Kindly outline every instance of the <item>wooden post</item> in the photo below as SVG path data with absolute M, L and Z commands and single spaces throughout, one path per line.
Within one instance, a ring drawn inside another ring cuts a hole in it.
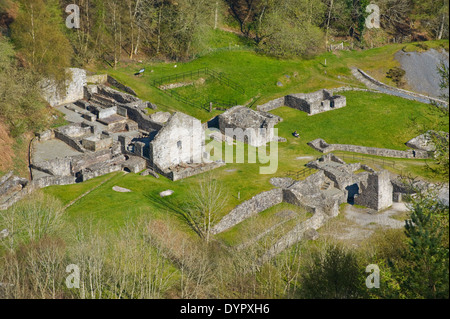
M 214 103 L 210 102 L 210 107 L 209 112 L 212 113 L 213 108 L 213 104 Z

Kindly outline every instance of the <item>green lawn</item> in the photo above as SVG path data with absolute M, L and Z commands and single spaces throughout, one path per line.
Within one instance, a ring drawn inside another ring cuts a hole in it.
M 386 75 L 390 68 L 400 65 L 394 58 L 396 52 L 405 47 L 402 43 L 364 51 L 343 51 L 335 53 L 324 53 L 312 59 L 281 60 L 257 54 L 252 49 L 232 50 L 220 49 L 186 63 L 160 63 L 145 62 L 120 66 L 115 70 L 109 69 L 105 70 L 101 69 L 93 70 L 99 73 L 109 73 L 120 81 L 132 87 L 140 97 L 159 105 L 161 111 L 181 111 L 198 118 L 204 122 L 221 113 L 216 111 L 211 113 L 204 109 L 193 107 L 177 101 L 150 85 L 153 80 L 170 75 L 188 72 L 207 67 L 218 72 L 222 72 L 245 89 L 245 94 L 240 94 L 226 86 L 212 82 L 211 87 L 206 86 L 200 89 L 201 94 L 219 96 L 224 100 L 236 100 L 240 104 L 258 105 L 279 97 L 294 93 L 311 92 L 324 88 L 334 88 L 348 85 L 358 87 L 362 85 L 351 76 L 350 67 L 358 67 L 363 69 L 379 80 L 392 84 Z M 195 100 L 199 95 L 198 88 L 190 86 L 180 89 L 186 97 Z M 440 48 L 444 47 L 448 48 L 448 40 L 426 42 L 429 47 Z M 143 77 L 135 77 L 134 74 L 142 67 L 147 68 Z M 413 44 L 407 45 L 410 50 L 414 48 L 421 49 Z M 282 82 L 284 86 L 278 87 L 276 82 Z M 233 37 L 233 35 L 222 35 L 222 37 Z M 222 45 L 228 41 L 224 40 Z
M 273 188 L 268 181 L 273 177 L 285 177 L 291 171 L 300 171 L 310 159 L 296 159 L 305 156 L 316 158 L 323 155 L 309 147 L 307 143 L 320 137 L 331 143 L 351 144 L 402 150 L 407 149 L 404 143 L 427 130 L 437 122 L 437 114 L 424 104 L 386 95 L 361 92 L 346 92 L 347 107 L 326 113 L 310 116 L 300 111 L 285 107 L 272 111 L 285 120 L 277 126 L 280 136 L 287 138 L 287 143 L 280 143 L 278 153 L 278 171 L 271 175 L 260 175 L 260 167 L 268 165 L 241 163 L 229 164 L 213 171 L 214 178 L 220 182 L 226 191 L 227 205 L 219 214 L 221 218 L 237 205 L 259 193 Z M 392 45 L 381 48 L 365 51 L 346 51 L 335 54 L 327 53 L 310 60 L 291 60 L 283 61 L 259 55 L 251 50 L 218 50 L 187 63 L 148 63 L 128 65 L 114 70 L 105 71 L 136 90 L 140 97 L 158 104 L 162 111 L 182 111 L 205 121 L 219 114 L 219 110 L 211 113 L 178 102 L 150 86 L 151 80 L 164 76 L 207 67 L 226 74 L 245 88 L 245 94 L 240 95 L 225 86 L 213 82 L 201 89 L 202 94 L 236 98 L 241 105 L 255 100 L 259 104 L 290 93 L 309 92 L 324 88 L 332 88 L 347 85 L 359 85 L 350 75 L 350 66 L 358 66 L 379 77 L 384 77 L 383 70 L 395 64 L 393 56 L 403 45 Z M 181 227 L 191 234 L 183 215 L 183 206 L 190 200 L 190 191 L 202 179 L 203 175 L 176 182 L 164 178 L 142 177 L 138 175 L 118 173 L 109 181 L 67 209 L 67 217 L 74 222 L 81 220 L 103 221 L 113 228 L 121 227 L 127 220 L 149 215 L 158 219 L 168 217 L 179 223 Z M 82 184 L 50 187 L 44 191 L 68 203 L 105 180 L 107 175 Z M 393 171 L 410 171 L 417 175 L 432 179 L 437 178 L 426 169 L 426 161 L 414 160 L 394 160 L 398 164 Z M 170 189 L 176 192 L 173 196 L 161 200 L 158 193 Z M 133 193 L 116 193 L 111 188 L 116 185 L 130 189 Z M 196 87 L 178 89 L 188 96 L 195 96 Z M 133 75 L 143 65 L 147 70 L 143 77 L 138 78 Z M 296 130 L 302 135 L 300 139 L 294 138 L 291 133 Z M 435 46 L 448 45 L 448 41 L 430 43 Z M 284 82 L 284 87 L 277 87 L 277 81 Z M 224 45 L 228 40 L 224 40 L 216 46 Z M 255 148 L 250 147 L 251 152 L 256 152 Z M 233 236 L 224 235 L 229 240 Z M 442 129 L 448 131 L 448 125 Z M 369 160 L 374 157 L 365 156 Z
M 275 110 L 274 113 L 284 118 L 283 122 L 278 125 L 280 136 L 287 138 L 288 142 L 279 144 L 278 155 L 278 171 L 272 175 L 260 175 L 260 167 L 268 165 L 241 163 L 229 164 L 213 171 L 214 176 L 223 186 L 227 193 L 227 204 L 224 210 L 218 213 L 221 218 L 237 205 L 261 192 L 273 189 L 268 180 L 273 177 L 286 177 L 289 171 L 300 171 L 309 160 L 296 158 L 304 156 L 318 157 L 322 155 L 308 146 L 308 142 L 317 138 L 323 138 L 328 142 L 400 149 L 406 149 L 405 142 L 419 134 L 418 128 L 425 128 L 436 119 L 429 111 L 429 107 L 423 104 L 380 94 L 353 92 L 347 92 L 348 106 L 331 112 L 310 116 L 300 111 L 285 107 Z M 68 209 L 67 214 L 72 220 L 81 219 L 103 220 L 115 228 L 123 224 L 126 220 L 149 214 L 156 218 L 170 216 L 182 225 L 186 225 L 183 215 L 183 205 L 189 201 L 189 191 L 198 184 L 204 175 L 189 178 L 181 181 L 173 182 L 165 178 L 142 177 L 134 174 L 125 175 L 118 173 L 112 179 Z M 66 186 L 56 186 L 48 188 L 44 191 L 61 199 L 66 204 L 97 185 L 108 178 L 104 176 L 81 184 Z M 425 168 L 425 161 L 413 160 L 395 160 L 397 169 L 407 171 L 412 170 L 414 174 L 429 177 Z M 133 193 L 116 193 L 111 188 L 116 185 L 130 189 Z M 176 191 L 172 197 L 161 199 L 158 194 L 168 189 Z M 297 129 L 301 135 L 300 139 L 293 138 L 291 133 Z M 246 151 L 255 152 L 255 148 L 246 146 Z
M 276 240 L 281 235 L 293 229 L 298 224 L 305 221 L 313 215 L 306 212 L 300 207 L 286 203 L 277 205 L 248 219 L 226 231 L 217 235 L 216 237 L 224 242 L 226 245 L 233 246 L 250 242 L 256 237 L 274 226 L 273 230 L 266 236 Z M 293 212 L 296 216 L 289 220 L 279 215 L 288 211 Z
M 350 144 L 363 146 L 404 150 L 408 149 L 405 144 L 411 139 L 423 133 L 438 122 L 438 112 L 425 104 L 382 94 L 355 92 L 347 92 L 342 94 L 347 97 L 347 107 L 311 116 L 297 110 L 285 107 L 272 111 L 272 113 L 281 117 L 285 120 L 278 125 L 281 136 L 289 139 L 290 143 L 295 143 L 296 139 L 292 137 L 291 133 L 297 130 L 301 136 L 301 150 L 306 153 L 315 154 L 304 144 L 320 137 L 330 144 Z M 448 124 L 439 128 L 448 131 Z

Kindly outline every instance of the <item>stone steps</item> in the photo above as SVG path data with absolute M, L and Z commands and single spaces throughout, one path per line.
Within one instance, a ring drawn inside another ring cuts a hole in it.
M 323 190 L 329 190 L 331 188 L 332 184 L 331 182 L 325 182 L 321 187 L 320 189 Z
M 89 102 L 92 104 L 96 104 L 100 106 L 102 106 L 102 108 L 109 108 L 115 105 L 116 103 L 117 102 L 112 99 L 99 94 L 93 94 Z

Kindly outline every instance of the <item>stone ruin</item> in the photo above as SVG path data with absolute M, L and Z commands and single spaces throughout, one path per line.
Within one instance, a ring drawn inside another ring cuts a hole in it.
M 331 183 L 331 187 L 343 192 L 343 196 L 340 200 L 340 204 L 344 203 L 355 204 L 379 211 L 389 208 L 393 203 L 394 196 L 390 173 L 384 170 L 378 172 L 365 165 L 359 163 L 353 164 L 347 164 L 333 154 L 329 154 L 316 161 L 310 162 L 306 166 L 323 171 L 325 175 Z
M 41 135 L 39 135 L 39 139 L 32 144 L 32 149 L 33 155 L 30 164 L 33 180 L 38 180 L 50 177 L 72 178 L 73 183 L 78 182 L 83 182 L 93 178 L 113 172 L 124 170 L 131 172 L 138 173 L 146 168 L 146 161 L 136 156 L 127 155 L 122 153 L 121 145 L 118 141 L 114 140 L 110 132 L 106 131 L 98 132 L 96 127 L 85 122 L 66 125 Z M 59 148 L 52 153 L 51 149 L 54 147 Z M 58 141 L 65 144 L 57 143 Z
M 332 92 L 327 90 L 320 90 L 314 93 L 306 94 L 298 94 L 288 95 L 285 102 L 287 107 L 288 106 L 292 108 L 298 109 L 309 114 L 309 115 L 313 115 L 337 109 L 342 108 L 346 106 L 346 97 L 338 95 L 334 96 Z
M 71 146 L 80 144 L 86 149 L 93 151 L 100 150 L 114 146 L 119 154 L 127 157 L 128 162 L 131 158 L 136 165 L 140 161 L 147 164 L 138 167 L 149 168 L 173 180 L 177 180 L 191 176 L 222 166 L 223 163 L 210 163 L 204 151 L 204 127 L 199 120 L 180 112 L 172 114 L 165 112 L 158 112 L 151 115 L 147 114 L 146 108 L 156 109 L 155 105 L 143 101 L 132 95 L 120 92 L 104 85 L 87 85 L 85 89 L 85 98 L 59 108 L 75 121 L 82 121 L 81 125 L 91 127 L 92 134 L 70 142 Z M 137 172 L 135 168 L 131 166 L 130 171 Z M 55 137 L 60 138 L 57 129 Z
M 449 143 L 449 132 L 438 132 L 430 130 L 425 133 L 414 138 L 407 142 L 406 146 L 419 151 L 430 152 L 435 152 L 436 150 L 435 140 L 441 140 L 442 143 Z
M 358 164 L 347 164 L 333 154 L 328 154 L 315 161 L 310 162 L 306 165 L 317 172 L 301 181 L 296 181 L 289 178 L 274 178 L 270 181 L 276 188 L 270 191 L 262 193 L 239 205 L 214 226 L 212 233 L 217 234 L 233 227 L 246 219 L 284 202 L 301 207 L 314 215 L 309 219 L 299 224 L 284 236 L 261 258 L 265 260 L 272 257 L 303 239 L 313 239 L 318 237 L 317 230 L 323 226 L 328 220 L 339 215 L 340 205 L 344 203 L 355 204 L 369 208 L 375 211 L 381 211 L 392 206 L 395 198 L 398 200 L 402 198 L 396 192 L 402 192 L 396 185 L 387 171 L 376 171 L 365 165 Z
M 329 144 L 324 140 L 319 138 L 308 143 L 311 148 L 322 153 L 329 153 L 337 151 L 343 151 L 355 153 L 365 154 L 384 157 L 400 158 L 413 159 L 427 159 L 431 157 L 430 152 L 423 149 L 418 149 L 418 147 L 413 147 L 416 149 L 412 149 L 404 151 L 390 149 L 370 147 L 360 146 L 356 145 L 342 144 Z M 405 145 L 410 147 L 410 142 Z
M 86 85 L 82 87 L 84 96 L 79 96 L 79 86 L 88 83 L 83 72 L 75 72 L 74 81 L 79 83 L 69 85 L 77 90 L 66 97 L 48 95 L 53 106 L 58 101 L 65 102 L 79 98 L 73 102 L 57 106 L 58 110 L 65 114 L 66 119 L 70 124 L 37 134 L 30 147 L 30 169 L 31 181 L 13 176 L 5 177 L 0 190 L 0 209 L 5 209 L 33 190 L 53 185 L 65 185 L 83 182 L 96 177 L 119 171 L 137 173 L 145 171 L 147 175 L 158 176 L 160 174 L 175 181 L 205 172 L 226 165 L 222 162 L 211 162 L 205 150 L 205 127 L 199 120 L 179 112 L 174 114 L 159 112 L 151 115 L 147 115 L 147 108 L 156 109 L 155 105 L 141 100 L 135 96 L 115 90 L 104 84 Z
M 235 106 L 218 116 L 218 122 L 219 128 L 222 134 L 255 147 L 263 146 L 272 141 L 279 141 L 278 137 L 274 135 L 274 129 L 275 125 L 282 121 L 282 118 L 269 113 L 256 111 L 244 106 Z M 227 133 L 227 129 L 232 129 L 234 133 L 232 137 Z
M 313 93 L 306 94 L 302 93 L 298 94 L 292 94 L 269 102 L 263 105 L 257 106 L 258 111 L 268 112 L 277 108 L 284 106 L 290 107 L 305 112 L 310 115 L 313 115 L 342 108 L 348 104 L 345 96 L 338 95 L 334 95 L 332 91 L 323 89 Z

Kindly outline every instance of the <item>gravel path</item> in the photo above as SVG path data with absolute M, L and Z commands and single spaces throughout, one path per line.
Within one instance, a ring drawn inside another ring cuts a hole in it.
M 363 227 L 371 228 L 375 228 L 379 226 L 387 227 L 395 229 L 399 229 L 403 227 L 405 223 L 401 221 L 391 218 L 392 216 L 408 211 L 407 207 L 402 203 L 395 203 L 391 208 L 385 211 L 377 213 L 371 210 L 367 209 L 363 209 L 355 208 L 354 206 L 348 205 L 345 211 L 345 217 Z
M 444 93 L 439 87 L 440 81 L 440 77 L 437 68 L 443 61 L 449 67 L 449 53 L 445 51 L 440 52 L 434 49 L 431 49 L 425 52 L 407 52 L 399 51 L 395 56 L 396 60 L 400 62 L 402 69 L 406 71 L 405 79 L 410 87 L 416 92 L 438 98 Z

